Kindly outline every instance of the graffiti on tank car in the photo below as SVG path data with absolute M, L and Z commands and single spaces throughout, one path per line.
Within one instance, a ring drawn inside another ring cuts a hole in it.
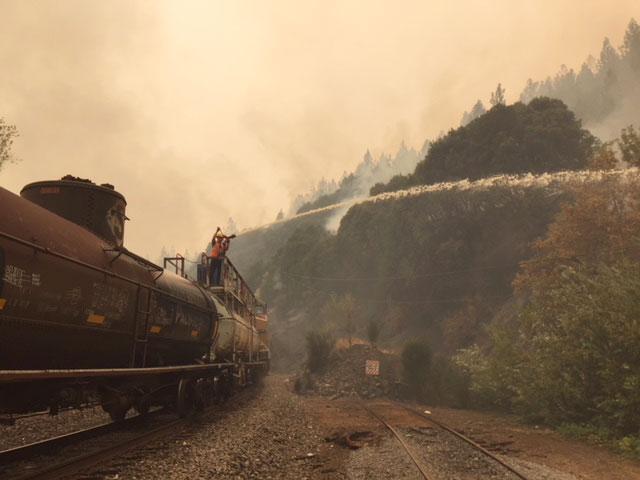
M 154 323 L 163 326 L 168 326 L 173 324 L 176 316 L 176 303 L 160 295 L 153 294 L 151 300 L 151 310 L 153 313 Z
M 124 317 L 128 306 L 129 292 L 112 285 L 103 283 L 93 282 L 93 293 L 89 311 L 90 313 L 98 312 L 102 313 L 108 318 L 114 320 L 119 320 Z
M 41 313 L 54 313 L 58 311 L 59 309 L 59 304 L 55 303 L 41 302 L 39 302 L 37 308 L 38 312 Z
M 71 305 L 76 305 L 80 303 L 82 298 L 82 289 L 79 287 L 75 287 L 65 291 L 63 295 L 63 300 L 66 304 Z
M 39 313 L 53 313 L 59 311 L 60 306 L 61 294 L 45 291 L 38 296 L 40 297 L 36 299 L 36 308 Z
M 83 314 L 82 303 L 82 289 L 79 287 L 74 287 L 63 292 L 61 296 L 60 305 L 60 313 L 71 318 L 77 318 Z
M 23 298 L 8 298 L 5 304 L 5 308 L 10 308 L 18 310 L 26 310 L 31 306 L 31 301 L 27 299 Z

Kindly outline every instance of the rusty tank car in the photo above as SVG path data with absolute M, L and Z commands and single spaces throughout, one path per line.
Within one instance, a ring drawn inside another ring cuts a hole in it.
M 101 185 L 66 176 L 63 180 L 32 183 L 23 188 L 20 197 L 0 187 L 0 414 L 15 414 L 45 410 L 55 413 L 58 409 L 97 401 L 115 418 L 122 418 L 131 406 L 145 412 L 150 405 L 171 402 L 185 407 L 188 399 L 204 399 L 222 386 L 227 389 L 262 375 L 269 369 L 269 350 L 266 341 L 266 311 L 229 260 L 224 263 L 222 284 L 214 286 L 188 279 L 182 272 L 172 273 L 124 248 L 124 228 L 126 217 L 126 199 L 110 185 Z

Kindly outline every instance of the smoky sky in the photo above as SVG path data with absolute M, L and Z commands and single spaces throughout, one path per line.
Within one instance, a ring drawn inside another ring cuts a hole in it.
M 554 74 L 562 63 L 575 68 L 590 54 L 597 54 L 606 35 L 617 45 L 631 16 L 640 19 L 638 0 L 600 1 L 591 0 L 399 1 L 236 1 L 0 0 L 0 116 L 17 126 L 21 134 L 13 149 L 21 161 L 0 171 L 0 185 L 17 193 L 28 182 L 71 174 L 115 185 L 128 199 L 127 247 L 144 255 L 156 256 L 163 244 L 194 253 L 230 215 L 242 228 L 271 221 L 291 198 L 324 177 L 335 178 L 355 167 L 368 147 L 375 154 L 395 151 L 403 140 L 414 148 L 457 125 L 463 112 L 479 98 L 486 101 L 499 81 L 507 88 L 507 101 L 515 101 L 528 77 L 538 79 Z

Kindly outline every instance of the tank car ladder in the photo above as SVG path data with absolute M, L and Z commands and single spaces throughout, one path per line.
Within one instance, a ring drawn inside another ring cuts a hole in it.
M 132 350 L 130 360 L 130 367 L 145 367 L 148 347 L 148 340 L 149 320 L 151 312 L 151 293 L 150 289 L 140 284 L 139 283 L 136 294 L 135 313 Z M 144 309 L 140 308 L 144 305 Z

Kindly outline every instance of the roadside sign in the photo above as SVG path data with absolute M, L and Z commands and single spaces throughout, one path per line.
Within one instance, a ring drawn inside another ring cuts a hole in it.
M 368 376 L 379 376 L 380 364 L 381 363 L 377 360 L 366 360 L 365 365 L 365 374 Z

